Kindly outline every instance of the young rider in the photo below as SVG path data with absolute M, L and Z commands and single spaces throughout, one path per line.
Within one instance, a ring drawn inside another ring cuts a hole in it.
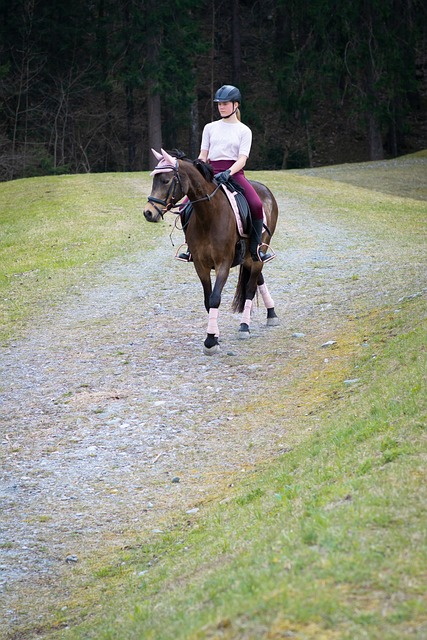
M 271 256 L 258 250 L 261 243 L 263 220 L 263 212 L 262 203 L 254 188 L 246 178 L 243 171 L 250 153 L 252 141 L 252 130 L 240 120 L 239 106 L 241 102 L 241 94 L 238 88 L 231 85 L 223 85 L 215 94 L 214 101 L 217 105 L 221 119 L 207 124 L 203 131 L 199 159 L 212 165 L 217 182 L 226 182 L 230 176 L 240 185 L 244 188 L 244 194 L 248 202 L 252 216 L 252 229 L 250 237 L 250 253 L 254 261 L 265 260 Z M 180 254 L 180 258 L 190 259 L 190 253 Z

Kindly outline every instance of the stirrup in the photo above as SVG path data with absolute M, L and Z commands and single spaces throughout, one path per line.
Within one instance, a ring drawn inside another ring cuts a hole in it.
M 187 247 L 187 243 L 184 243 L 178 247 L 175 257 L 175 259 L 188 263 L 188 262 L 192 262 L 192 257 L 191 253 L 190 253 L 187 248 L 187 251 L 181 251 L 182 247 Z
M 270 261 L 274 259 L 276 256 L 276 254 L 267 243 L 261 243 L 257 248 L 256 255 L 259 261 L 263 262 L 265 264 Z M 265 247 L 267 251 L 261 251 L 261 247 Z M 271 252 L 272 253 L 267 253 L 267 252 L 270 248 Z M 254 260 L 253 256 L 252 257 Z

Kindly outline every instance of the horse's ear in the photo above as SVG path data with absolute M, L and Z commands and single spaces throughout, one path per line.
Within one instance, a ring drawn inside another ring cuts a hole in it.
M 161 153 L 157 152 L 155 149 L 151 148 L 151 150 L 153 154 L 157 160 L 161 160 L 162 158 L 163 157 Z
M 172 166 L 175 166 L 177 163 L 177 159 L 172 156 L 169 154 L 163 149 L 161 149 L 162 155 L 165 160 Z

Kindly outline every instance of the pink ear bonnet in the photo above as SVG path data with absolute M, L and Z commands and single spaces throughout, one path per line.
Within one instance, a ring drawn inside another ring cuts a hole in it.
M 150 174 L 152 176 L 157 174 L 176 170 L 178 167 L 178 160 L 172 156 L 162 149 L 160 153 L 153 149 L 150 149 L 158 161 L 158 164 Z

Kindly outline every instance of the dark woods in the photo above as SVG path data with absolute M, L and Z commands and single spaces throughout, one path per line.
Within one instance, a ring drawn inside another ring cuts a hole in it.
M 237 84 L 243 93 L 242 116 L 254 131 L 254 144 L 249 169 L 280 169 L 390 157 L 427 146 L 426 101 L 426 77 L 427 71 L 425 3 L 421 0 L 354 0 L 350 3 L 333 0 L 259 0 L 255 2 L 240 0 L 87 0 L 0 0 L 0 180 L 43 174 L 143 170 L 151 166 L 150 148 L 184 148 L 189 157 L 197 157 L 202 127 L 216 115 L 212 103 L 213 92 L 223 83 Z

